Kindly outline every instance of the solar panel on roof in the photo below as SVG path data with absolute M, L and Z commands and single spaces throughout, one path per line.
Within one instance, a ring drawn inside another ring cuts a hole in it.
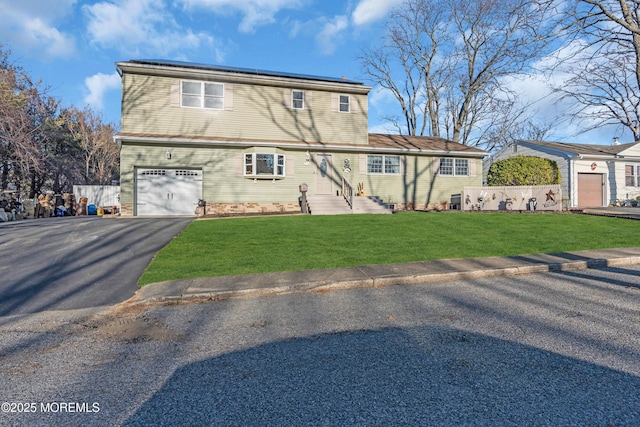
M 199 63 L 195 63 L 171 60 L 159 60 L 149 59 L 147 60 L 132 60 L 129 62 L 133 63 L 155 65 L 173 66 L 187 68 L 210 70 L 217 71 L 234 72 L 244 74 L 262 75 L 280 77 L 317 80 L 363 85 L 362 83 L 339 78 L 290 73 L 278 72 L 274 71 L 235 67 Z

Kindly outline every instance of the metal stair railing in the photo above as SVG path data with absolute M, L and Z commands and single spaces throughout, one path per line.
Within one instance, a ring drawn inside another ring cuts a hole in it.
M 352 185 L 348 182 L 344 176 L 342 178 L 342 194 L 345 200 L 351 209 L 353 210 L 353 189 Z

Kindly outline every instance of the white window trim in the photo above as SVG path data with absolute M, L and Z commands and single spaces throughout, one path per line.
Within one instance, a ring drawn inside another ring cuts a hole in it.
M 286 175 L 286 158 L 284 154 L 256 152 L 254 153 L 244 153 L 243 158 L 243 173 L 245 177 L 260 179 L 267 179 L 284 178 Z M 257 161 L 256 157 L 259 155 L 266 155 L 274 157 L 273 174 L 256 174 Z M 251 173 L 247 173 L 247 166 L 251 165 Z M 251 163 L 246 162 L 249 157 L 251 159 Z M 281 168 L 281 173 L 278 172 Z
M 445 177 L 467 177 L 471 176 L 470 173 L 470 163 L 469 159 L 453 158 L 440 158 L 438 170 L 438 175 Z M 466 161 L 467 163 L 466 170 L 467 168 L 467 174 L 456 174 L 457 168 L 456 161 Z M 451 169 L 452 167 L 452 173 L 450 174 L 442 172 L 442 160 L 451 160 L 452 162 Z
M 339 94 L 338 97 L 338 110 L 339 112 L 347 114 L 351 112 L 351 95 Z M 341 100 L 342 96 L 347 98 L 347 100 L 346 104 L 342 103 Z M 344 112 L 341 108 L 342 105 L 346 105 L 347 109 Z
M 290 104 L 292 109 L 301 109 L 301 110 L 305 109 L 305 91 L 301 90 L 297 90 L 293 89 L 292 91 L 291 89 L 291 104 Z M 302 94 L 302 106 L 300 107 L 296 107 L 295 105 L 295 101 L 300 101 L 299 99 L 295 99 L 294 96 L 297 92 Z
M 225 88 L 224 83 L 212 82 L 199 81 L 193 80 L 180 80 L 180 106 L 183 108 L 204 109 L 209 110 L 224 110 L 225 104 Z M 183 104 L 183 82 L 192 83 L 196 83 L 200 85 L 200 106 L 191 106 Z M 210 107 L 205 107 L 205 98 L 206 100 L 205 89 L 207 84 L 220 86 L 222 89 L 220 96 L 213 97 L 222 101 L 222 106 L 218 108 Z
M 398 176 L 401 175 L 402 165 L 402 160 L 400 155 L 393 155 L 371 154 L 367 154 L 366 158 L 367 166 L 367 175 L 394 175 Z M 381 157 L 383 162 L 381 164 L 382 168 L 382 172 L 370 172 L 369 167 L 369 158 L 372 156 Z M 398 158 L 398 172 L 386 172 L 386 157 L 394 157 Z
M 625 187 L 636 187 L 634 188 L 640 187 L 640 163 L 625 163 L 624 173 Z M 626 170 L 627 166 L 631 166 L 633 168 L 632 169 L 633 185 L 630 186 L 626 184 L 627 177 Z

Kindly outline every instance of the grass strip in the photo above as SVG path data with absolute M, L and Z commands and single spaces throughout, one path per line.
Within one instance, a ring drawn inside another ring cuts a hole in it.
M 640 246 L 640 222 L 616 218 L 571 214 L 469 213 L 462 212 L 405 212 L 391 215 L 279 216 L 219 219 L 194 221 L 185 230 L 158 253 L 138 282 L 142 285 L 157 282 L 192 278 L 345 267 L 370 264 L 402 263 L 416 261 L 452 258 L 469 258 L 503 256 L 636 246 Z

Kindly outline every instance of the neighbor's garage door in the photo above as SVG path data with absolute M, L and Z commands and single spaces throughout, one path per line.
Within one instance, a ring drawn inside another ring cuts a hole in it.
M 194 215 L 198 202 L 202 197 L 202 170 L 150 169 L 138 169 L 136 176 L 136 215 Z
M 599 207 L 603 205 L 603 174 L 582 173 L 578 173 L 578 207 Z

